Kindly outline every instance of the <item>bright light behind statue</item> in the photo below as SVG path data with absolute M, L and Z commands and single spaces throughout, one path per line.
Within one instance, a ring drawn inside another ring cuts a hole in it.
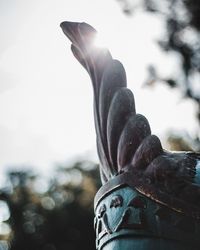
M 104 38 L 106 37 L 104 37 L 98 33 L 95 37 L 93 43 L 94 46 L 98 48 L 103 48 L 103 49 L 107 48 L 107 50 L 109 46 L 107 45 L 109 44 L 107 40 Z

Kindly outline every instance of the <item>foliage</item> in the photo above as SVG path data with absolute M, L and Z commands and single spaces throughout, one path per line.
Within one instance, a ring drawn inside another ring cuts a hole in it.
M 169 150 L 176 151 L 193 151 L 200 152 L 200 142 L 199 138 L 193 138 L 189 135 L 186 133 L 180 133 L 176 131 L 170 131 L 167 136 L 167 147 L 171 149 Z
M 158 43 L 162 50 L 169 52 L 174 52 L 181 60 L 181 75 L 167 79 L 163 79 L 163 77 L 157 75 L 156 69 L 152 64 L 149 68 L 149 75 L 156 80 L 162 79 L 169 87 L 178 87 L 183 92 L 183 96 L 191 99 L 196 103 L 197 109 L 197 117 L 200 124 L 200 45 L 199 41 L 200 37 L 200 1 L 196 0 L 160 0 L 162 1 L 154 0 L 117 0 L 121 5 L 123 10 L 126 15 L 133 15 L 136 10 L 141 9 L 155 15 L 164 20 L 166 29 L 164 37 L 161 37 Z
M 10 216 L 8 220 L 4 222 L 10 226 L 11 230 L 7 237 L 1 238 L 9 242 L 11 250 L 58 250 L 95 249 L 95 237 L 93 227 L 93 198 L 100 184 L 97 167 L 93 164 L 89 162 L 79 162 L 70 167 L 59 167 L 55 173 L 54 177 L 46 183 L 40 176 L 36 176 L 29 171 L 16 171 L 8 173 L 8 178 L 9 186 L 1 190 L 0 199 L 4 201 L 8 206 L 10 212 Z M 0 249 L 7 249 L 2 244 Z

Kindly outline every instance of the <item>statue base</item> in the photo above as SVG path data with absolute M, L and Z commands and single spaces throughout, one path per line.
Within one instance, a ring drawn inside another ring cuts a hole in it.
M 140 250 L 195 250 L 199 249 L 200 243 L 200 223 L 192 218 L 186 216 L 154 201 L 138 192 L 138 191 L 122 182 L 116 186 L 116 182 L 111 179 L 98 192 L 95 198 L 95 218 L 94 222 L 96 233 L 96 248 L 99 250 L 110 250 L 112 249 L 127 250 L 133 249 Z

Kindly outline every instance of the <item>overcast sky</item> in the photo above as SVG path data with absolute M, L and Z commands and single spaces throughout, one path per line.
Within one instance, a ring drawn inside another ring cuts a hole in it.
M 2 171 L 11 166 L 33 166 L 38 171 L 45 172 L 57 163 L 63 163 L 77 157 L 82 158 L 96 158 L 96 151 L 92 104 L 92 89 L 89 77 L 86 72 L 74 58 L 70 50 L 70 43 L 61 31 L 59 24 L 63 21 L 84 21 L 95 27 L 109 48 L 114 58 L 118 59 L 124 64 L 127 74 L 129 88 L 134 92 L 137 111 L 145 115 L 151 123 L 152 132 L 161 136 L 170 128 L 181 129 L 187 128 L 188 133 L 197 133 L 197 124 L 193 124 L 195 109 L 192 102 L 182 100 L 179 92 L 162 85 L 150 89 L 141 87 L 146 77 L 146 67 L 152 61 L 159 66 L 160 72 L 167 76 L 171 73 L 178 74 L 179 70 L 178 66 L 179 61 L 173 54 L 166 56 L 156 45 L 155 40 L 163 34 L 164 24 L 156 17 L 139 13 L 130 18 L 126 17 L 115 0 L 70 0 L 0 0 L 0 132 L 0 166 Z

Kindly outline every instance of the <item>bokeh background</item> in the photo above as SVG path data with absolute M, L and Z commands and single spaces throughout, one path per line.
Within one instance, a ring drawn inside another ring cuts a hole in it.
M 107 46 L 114 57 L 123 63 L 127 73 L 128 87 L 134 92 L 137 112 L 146 116 L 150 123 L 153 133 L 159 136 L 165 148 L 173 150 L 200 150 L 200 2 L 196 0 L 84 0 L 0 0 L 0 145 L 0 250 L 34 250 L 95 249 L 95 239 L 93 229 L 93 198 L 100 184 L 98 171 L 93 116 L 92 88 L 89 77 L 70 52 L 70 44 L 58 25 L 63 21 L 87 22 L 96 28 L 99 34 L 98 46 Z

